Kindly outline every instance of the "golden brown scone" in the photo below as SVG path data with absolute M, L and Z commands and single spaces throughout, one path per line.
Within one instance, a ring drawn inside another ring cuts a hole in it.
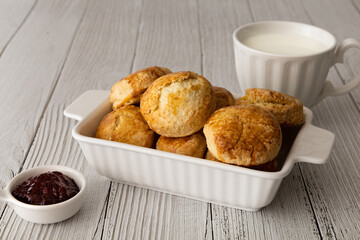
M 201 131 L 198 132 L 189 136 L 177 138 L 175 138 L 160 136 L 156 144 L 156 149 L 169 152 L 185 155 L 194 157 L 203 158 L 205 153 L 206 147 L 206 141 L 205 137 Z
M 205 159 L 213 161 L 222 162 L 219 160 L 208 150 L 206 154 Z
M 278 171 L 278 163 L 277 159 L 275 159 L 271 161 L 260 165 L 254 166 L 250 166 L 249 168 L 263 171 L 272 172 Z
M 136 104 L 140 102 L 140 98 L 143 93 L 149 86 L 152 82 L 158 78 L 171 72 L 169 69 L 161 67 L 154 66 L 152 67 L 146 68 L 133 73 L 114 84 L 111 89 L 110 97 L 110 101 L 113 109 L 119 108 L 123 106 L 132 104 Z
M 277 167 L 278 163 L 276 157 L 275 159 L 269 162 L 264 163 L 264 164 L 252 166 L 248 166 L 248 168 L 264 171 L 273 172 L 278 171 Z M 205 159 L 213 161 L 221 162 L 221 161 L 217 159 L 214 155 L 212 155 L 210 151 L 207 151 L 207 153 Z
M 95 137 L 98 138 L 114 141 L 146 147 L 152 147 L 154 143 L 154 138 L 155 134 L 150 128 L 142 116 L 140 112 L 139 107 L 130 105 L 115 110 L 107 114 L 100 123 L 98 127 L 96 132 Z
M 303 106 L 300 100 L 292 96 L 268 89 L 254 88 L 252 89 L 246 89 L 246 95 L 237 99 L 236 103 L 237 105 L 245 103 L 248 104 L 254 104 L 265 109 L 273 114 L 279 122 L 282 127 L 289 127 L 304 124 L 305 118 L 303 110 Z
M 204 127 L 204 131 L 209 151 L 218 159 L 223 162 L 233 164 L 244 166 L 251 166 L 263 164 L 274 159 L 277 155 L 281 146 L 282 137 L 280 125 L 273 115 L 267 111 L 255 105 L 246 105 L 242 105 L 225 107 L 218 110 L 209 118 Z
M 227 90 L 225 88 L 213 86 L 213 89 L 216 100 L 216 109 L 219 109 L 227 106 L 231 106 L 235 104 L 235 99 L 233 95 Z
M 168 74 L 159 78 L 153 82 L 143 95 L 140 102 L 140 109 L 142 114 L 152 129 L 160 135 L 168 137 L 181 137 L 188 136 L 200 130 L 215 109 L 216 105 L 211 84 L 203 77 L 193 72 L 187 71 Z

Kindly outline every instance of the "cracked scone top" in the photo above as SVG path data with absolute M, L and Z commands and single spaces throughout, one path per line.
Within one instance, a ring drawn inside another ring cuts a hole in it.
M 223 162 L 243 166 L 253 166 L 263 164 L 272 160 L 276 157 L 281 147 L 282 137 L 280 125 L 273 115 L 267 111 L 257 106 L 244 104 L 244 105 L 226 107 L 218 110 L 209 118 L 204 127 L 204 131 L 209 151 L 218 159 Z
M 262 171 L 273 172 L 278 171 L 278 162 L 276 158 L 273 160 L 260 165 L 246 166 L 252 169 L 260 170 Z M 223 161 L 218 160 L 215 156 L 214 157 L 210 151 L 207 151 L 205 158 L 206 159 L 212 161 L 221 162 Z
M 156 149 L 169 152 L 185 155 L 199 158 L 203 158 L 206 150 L 206 141 L 205 137 L 201 131 L 198 132 L 189 136 L 183 137 L 178 137 L 176 138 L 160 136 L 156 144 Z
M 288 127 L 300 125 L 304 123 L 305 119 L 302 102 L 298 99 L 289 95 L 272 90 L 259 88 L 252 88 L 245 91 L 246 95 L 237 99 L 236 104 L 253 104 L 263 108 L 268 111 L 272 113 L 278 121 L 282 127 Z
M 134 104 L 139 104 L 141 96 L 146 90 L 153 81 L 162 76 L 172 72 L 168 69 L 163 67 L 154 66 L 143 69 L 137 71 L 120 80 L 112 86 L 110 96 L 110 101 L 112 104 L 112 108 L 115 109 L 119 108 L 123 106 Z
M 216 101 L 216 109 L 219 109 L 224 107 L 229 106 L 235 105 L 235 99 L 233 95 L 227 90 L 226 89 L 221 87 L 213 86 L 213 90 Z
M 98 138 L 140 146 L 145 147 L 152 147 L 154 144 L 155 133 L 152 131 L 144 119 L 140 112 L 139 107 L 130 105 L 115 110 L 107 114 L 100 123 L 95 134 L 95 137 Z
M 153 130 L 160 135 L 168 137 L 181 137 L 188 136 L 200 130 L 204 125 L 206 121 L 214 111 L 216 106 L 211 84 L 203 77 L 193 72 L 187 71 L 168 74 L 159 78 L 152 83 L 143 95 L 140 102 L 140 110 L 145 119 Z

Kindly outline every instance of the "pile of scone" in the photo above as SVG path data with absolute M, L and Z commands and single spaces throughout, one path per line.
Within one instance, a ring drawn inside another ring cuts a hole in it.
M 268 171 L 277 171 L 277 163 L 276 159 L 282 144 L 282 129 L 303 124 L 305 120 L 302 103 L 297 99 L 291 96 L 267 89 L 246 89 L 246 95 L 236 100 L 230 92 L 223 88 L 212 86 L 210 82 L 202 76 L 193 72 L 187 71 L 173 73 L 167 68 L 155 66 L 140 70 L 122 79 L 113 85 L 110 96 L 113 111 L 107 114 L 98 126 L 95 137 L 144 147 L 155 148 L 159 150 L 211 160 Z

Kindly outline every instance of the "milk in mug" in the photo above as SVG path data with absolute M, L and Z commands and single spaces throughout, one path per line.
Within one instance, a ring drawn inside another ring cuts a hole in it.
M 293 34 L 279 33 L 263 33 L 248 37 L 242 40 L 243 44 L 251 48 L 264 52 L 275 54 L 291 56 L 296 55 L 296 56 L 303 55 L 309 55 L 324 51 L 328 48 L 322 43 L 314 39 L 303 36 Z
M 342 86 L 333 86 L 332 82 L 327 80 L 327 76 L 330 68 L 337 63 L 343 63 L 343 59 L 345 52 L 352 48 L 360 48 L 360 42 L 352 38 L 345 39 L 338 44 L 335 37 L 327 31 L 318 27 L 302 23 L 283 21 L 266 21 L 247 24 L 236 29 L 233 34 L 235 63 L 237 76 L 243 94 L 247 88 L 266 88 L 285 93 L 295 97 L 301 100 L 304 106 L 311 107 L 322 101 L 325 97 L 342 95 L 350 91 L 360 85 L 360 74 Z

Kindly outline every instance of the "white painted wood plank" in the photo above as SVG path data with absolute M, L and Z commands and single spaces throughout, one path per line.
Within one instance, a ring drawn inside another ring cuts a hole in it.
M 199 19 L 200 25 L 199 30 L 201 34 L 203 62 L 203 70 L 204 74 L 213 85 L 224 87 L 235 93 L 240 93 L 240 87 L 236 76 L 234 59 L 232 34 L 235 29 L 240 26 L 247 23 L 252 22 L 252 17 L 246 1 L 228 1 L 220 3 L 219 1 L 210 1 L 200 0 L 198 8 Z
M 1 187 L 4 187 L 19 170 L 31 144 L 44 110 L 58 77 L 72 40 L 73 34 L 80 19 L 81 18 L 74 13 L 81 12 L 85 5 L 80 1 L 74 3 L 64 2 L 61 4 L 54 2 L 40 1 L 21 28 L 7 46 L 0 59 L 0 80 L 1 84 L 0 105 L 1 116 L 0 123 L 0 144 L 1 148 L 0 159 L 2 165 L 1 169 L 0 182 Z M 0 203 L 2 213 L 4 209 L 4 204 Z M 0 228 L 4 227 L 3 223 Z
M 359 192 L 358 183 L 360 166 L 358 163 L 359 155 L 358 146 L 360 142 L 359 125 L 359 113 L 358 108 L 348 95 L 341 97 L 324 99 L 326 100 L 313 108 L 314 114 L 314 124 L 320 127 L 331 130 L 335 133 L 336 137 L 334 148 L 328 164 L 319 166 L 308 164 L 300 164 L 310 198 L 322 236 L 327 239 L 337 238 L 344 239 L 356 238 L 360 235 L 359 230 Z M 281 20 L 292 20 L 292 15 L 301 12 L 305 13 L 304 15 L 300 14 L 298 20 L 314 24 L 327 29 L 338 37 L 341 36 L 349 35 L 355 32 L 354 23 L 356 26 L 356 13 L 349 6 L 350 2 L 344 1 L 338 3 L 325 1 L 303 1 L 302 3 L 291 1 L 293 7 L 284 9 Z M 258 9 L 260 5 L 267 9 L 273 8 L 280 9 L 285 5 L 284 1 L 273 1 L 264 6 L 264 1 L 252 1 L 254 8 Z M 336 85 L 343 85 L 342 81 L 336 71 L 332 69 L 329 74 L 329 79 Z M 278 19 L 280 15 L 270 12 L 265 19 Z M 349 20 L 347 15 L 344 10 L 349 10 Z M 265 20 L 259 15 L 260 20 Z M 355 92 L 351 93 L 356 98 Z M 293 8 L 293 12 L 288 10 Z
M 104 228 L 104 239 L 200 239 L 205 238 L 207 214 L 207 203 L 178 197 L 162 193 L 137 188 L 120 184 L 113 183 Z M 158 1 L 144 1 L 141 11 L 141 20 L 133 71 L 150 66 L 155 65 L 168 67 L 173 71 L 190 70 L 201 73 L 201 55 L 200 40 L 198 32 L 198 22 L 195 1 Z
M 344 0 L 346 1 L 327 0 L 315 1 L 307 0 L 303 2 L 304 7 L 313 23 L 327 30 L 333 34 L 339 42 L 347 38 L 354 38 L 360 41 L 360 2 L 358 1 Z M 337 64 L 336 67 L 339 71 L 342 77 L 343 82 L 349 82 L 356 74 L 360 74 L 360 49 L 352 48 L 346 53 L 344 64 Z M 350 93 L 360 109 L 360 87 Z
M 109 89 L 114 82 L 130 72 L 136 43 L 137 28 L 142 4 L 138 1 L 132 3 L 111 1 L 106 3 L 91 2 L 48 106 L 31 149 L 25 162 L 24 168 L 51 163 L 68 165 L 83 171 L 93 187 L 89 189 L 85 205 L 74 218 L 59 224 L 44 226 L 28 223 L 19 219 L 11 209 L 6 210 L 0 222 L 0 239 L 21 239 L 108 238 L 126 237 L 130 238 L 175 239 L 213 239 L 243 238 L 247 239 L 290 238 L 319 238 L 314 220 L 318 222 L 323 238 L 351 239 L 359 236 L 359 191 L 357 185 L 359 178 L 359 114 L 350 96 L 328 99 L 314 109 L 316 125 L 335 131 L 337 138 L 329 164 L 317 166 L 301 163 L 284 181 L 277 196 L 272 204 L 257 214 L 212 205 L 210 212 L 207 204 L 116 183 L 112 184 L 109 205 L 106 205 L 106 193 L 110 183 L 96 174 L 84 160 L 78 145 L 71 139 L 70 132 L 75 122 L 64 118 L 62 114 L 63 108 L 88 88 Z M 231 78 L 236 77 L 228 56 L 232 48 L 226 35 L 239 20 L 239 26 L 249 18 L 245 2 L 205 3 L 197 10 L 194 2 L 159 3 L 145 3 L 135 60 L 131 71 L 154 64 L 170 67 L 174 71 L 187 69 L 201 72 L 201 46 L 203 50 L 204 75 L 215 83 L 232 90 L 238 88 Z M 22 46 L 17 34 L 0 59 L 1 94 L 6 96 L 1 101 L 0 110 L 2 114 L 0 145 L 3 151 L 0 160 L 7 167 L 1 169 L 0 184 L 5 185 L 20 166 L 26 154 L 43 111 L 33 107 L 39 105 L 43 110 L 60 69 L 66 48 L 70 42 L 70 36 L 42 37 L 46 31 L 45 27 L 33 33 L 47 46 L 52 42 L 63 41 L 61 47 L 53 46 L 57 51 L 42 52 L 31 44 Z M 314 18 L 321 10 L 320 5 L 313 9 L 309 2 L 305 2 L 305 7 L 298 1 L 249 1 L 252 6 L 252 13 L 256 19 L 281 19 L 324 24 L 324 17 Z M 44 18 L 52 17 L 55 22 L 61 19 L 64 35 L 75 32 L 76 23 L 80 18 L 78 14 L 84 5 L 71 2 L 69 9 L 53 13 L 49 16 L 39 14 Z M 335 5 L 326 11 L 335 12 L 334 19 L 347 24 L 349 19 L 342 13 L 350 6 L 342 7 L 337 14 L 335 9 L 342 6 Z M 22 32 L 32 18 L 40 18 L 36 7 L 18 34 L 26 40 L 28 35 Z M 210 21 L 204 28 L 200 27 L 194 17 L 199 10 L 199 21 Z M 11 126 L 11 119 L 21 119 L 17 129 L 6 130 Z M 27 79 L 44 84 L 34 91 Z M 333 70 L 330 76 L 335 84 L 343 84 Z M 47 2 L 41 9 L 52 9 L 53 3 Z M 351 11 L 350 17 L 356 25 L 356 17 Z M 347 34 L 346 27 L 335 34 Z M 39 27 L 46 25 L 38 21 L 35 25 Z M 200 43 L 199 28 L 204 37 Z M 32 104 L 22 107 L 24 100 Z M 315 209 L 316 219 L 312 214 L 311 207 Z M 304 193 L 308 190 L 311 202 Z M 57 29 L 52 21 L 51 30 Z M 18 112 L 13 111 L 15 101 Z M 15 67 L 9 70 L 2 65 Z M 218 61 L 227 63 L 217 66 Z M 304 190 L 302 172 L 306 185 Z M 17 153 L 15 146 L 21 146 Z M 48 53 L 55 54 L 49 59 Z M 13 44 L 21 49 L 12 48 Z
M 66 221 L 51 225 L 42 225 L 29 223 L 20 219 L 9 207 L 3 216 L 5 225 L 3 236 L 5 238 L 19 237 L 27 239 L 88 239 L 92 237 L 96 234 L 97 227 L 101 214 L 104 209 L 104 205 L 109 187 L 109 181 L 99 176 L 91 170 L 84 158 L 79 146 L 71 138 L 71 130 L 74 126 L 74 122 L 66 119 L 62 116 L 63 111 L 66 106 L 65 104 L 54 105 L 50 104 L 45 114 L 37 135 L 34 141 L 34 147 L 31 149 L 24 165 L 24 169 L 42 165 L 56 164 L 70 166 L 84 173 L 88 182 L 88 187 L 85 196 L 85 201 L 84 205 L 76 215 L 70 219 Z
M 291 174 L 285 178 L 281 186 L 277 195 L 274 200 L 270 205 L 258 212 L 247 212 L 213 205 L 213 226 L 215 239 L 321 239 L 320 235 L 315 222 L 308 198 L 304 192 L 305 191 L 303 182 L 296 165 Z
M 153 1 L 144 1 L 142 9 L 142 22 L 140 26 L 136 53 L 133 70 L 135 70 L 155 65 L 167 67 L 174 72 L 179 71 L 186 71 L 190 70 L 199 73 L 201 72 L 201 54 L 200 41 L 198 29 L 198 22 L 196 8 L 196 2 L 187 0 L 185 1 L 178 1 L 172 0 L 168 1 L 158 0 Z
M 307 164 L 304 168 L 304 174 L 306 183 L 309 187 L 309 191 L 320 225 L 323 235 L 329 239 L 333 238 L 342 239 L 357 239 L 360 235 L 360 201 L 359 181 L 360 173 L 360 167 L 359 163 L 360 155 L 359 149 L 360 145 L 360 115 L 359 111 L 360 89 L 357 89 L 350 94 L 342 97 L 325 99 L 328 100 L 313 109 L 317 114 L 314 120 L 317 124 L 329 129 L 335 132 L 337 137 L 329 164 L 329 168 L 310 168 Z M 322 1 L 311 3 L 305 0 L 304 5 L 313 23 L 329 30 L 340 40 L 349 37 L 353 37 L 360 39 L 359 25 L 360 21 L 360 16 L 359 12 L 351 1 L 335 2 L 326 2 Z M 336 66 L 343 79 L 346 82 L 357 73 L 359 74 L 360 56 L 360 50 L 354 51 L 348 53 L 350 61 L 344 61 L 350 64 L 346 67 L 340 65 Z M 318 16 L 323 16 L 324 12 L 334 17 L 324 19 Z M 340 85 L 341 81 L 332 73 L 329 78 L 336 78 Z M 352 105 L 355 99 L 357 106 Z
M 317 125 L 332 130 L 336 135 L 336 139 L 332 153 L 328 162 L 325 167 L 302 164 L 304 178 L 309 191 L 309 193 L 319 224 L 322 234 L 327 239 L 357 239 L 360 235 L 359 225 L 360 213 L 360 201 L 359 203 L 360 195 L 359 186 L 360 168 L 359 164 L 360 154 L 359 150 L 360 144 L 360 115 L 356 106 L 354 106 L 353 101 L 349 96 L 325 99 L 325 102 L 314 108 L 315 115 L 314 122 Z
M 201 213 L 203 206 L 199 204 L 195 201 L 167 194 L 163 194 L 158 192 L 116 183 L 112 183 L 112 188 L 108 205 L 108 211 L 103 235 L 104 239 L 200 239 L 204 237 L 202 234 L 194 235 L 195 232 L 201 232 L 202 229 L 196 229 L 199 227 L 198 218 L 205 216 L 196 217 L 197 214 Z
M 103 232 L 103 227 L 107 198 L 110 182 L 93 171 L 85 160 L 79 146 L 71 137 L 71 130 L 76 122 L 63 117 L 63 109 L 87 89 L 103 88 L 107 89 L 122 76 L 130 72 L 132 58 L 134 54 L 136 34 L 132 27 L 138 25 L 139 14 L 126 15 L 130 12 L 135 13 L 140 6 L 140 1 L 134 1 L 130 4 L 126 1 L 109 1 L 106 5 L 98 1 L 90 1 L 78 30 L 55 90 L 46 110 L 38 132 L 24 165 L 24 169 L 34 166 L 46 164 L 59 164 L 73 167 L 83 172 L 88 182 L 88 188 L 86 193 L 84 205 L 74 217 L 61 223 L 50 225 L 42 225 L 27 223 L 18 218 L 12 210 L 7 210 L 3 217 L 3 238 L 17 237 L 27 239 L 101 239 Z M 76 15 L 82 15 L 82 11 L 78 11 Z
M 214 239 L 213 227 L 212 220 L 213 219 L 212 212 L 212 208 L 213 204 L 208 203 L 207 209 L 206 224 L 206 228 L 205 235 L 204 239 L 207 240 Z
M 299 170 L 296 166 L 292 173 L 284 180 L 274 201 L 269 206 L 257 213 L 251 213 L 215 205 L 212 206 L 212 226 L 215 239 L 264 239 L 268 238 L 273 239 L 305 239 L 320 238 L 315 221 Z M 214 80 L 209 77 L 209 80 L 214 82 L 232 91 L 239 89 L 235 72 L 235 67 L 233 51 L 232 32 L 238 27 L 253 21 L 252 15 L 257 19 L 258 15 L 264 18 L 270 18 L 267 7 L 256 6 L 255 9 L 250 9 L 246 1 L 227 1 L 226 4 L 219 4 L 219 1 L 200 1 L 200 20 L 203 43 L 204 67 L 204 76 L 213 76 Z M 270 9 L 274 11 L 276 16 L 280 16 L 281 11 L 287 12 L 288 7 L 292 3 L 290 0 L 288 5 L 283 5 L 279 6 L 271 4 Z M 289 12 L 289 17 L 300 18 L 303 13 L 299 12 L 293 16 Z M 251 6 L 253 1 L 248 1 Z
M 35 3 L 35 0 L 1 0 L 0 3 L 0 56 L 6 46 L 11 40 L 27 18 L 31 12 Z

